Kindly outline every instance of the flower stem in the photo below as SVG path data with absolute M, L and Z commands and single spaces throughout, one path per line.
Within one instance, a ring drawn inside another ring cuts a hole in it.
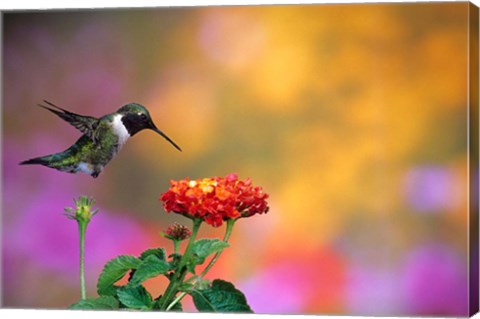
M 181 284 L 186 274 L 186 269 L 183 269 L 188 259 L 194 242 L 199 230 L 202 220 L 200 219 L 193 219 L 193 225 L 192 234 L 188 242 L 185 252 L 182 257 L 176 270 L 175 276 L 171 280 L 164 294 L 159 301 L 160 310 L 166 310 L 169 304 L 170 300 L 176 295 L 178 286 Z M 172 303 L 169 308 L 173 307 L 174 303 Z
M 193 221 L 193 225 L 192 234 L 188 242 L 185 252 L 182 257 L 180 261 L 178 269 L 181 270 L 182 267 L 185 266 L 186 262 L 187 261 L 196 238 L 199 229 L 202 222 L 202 220 L 200 219 L 194 219 Z
M 75 220 L 78 224 L 80 244 L 80 275 L 81 295 L 83 300 L 87 299 L 86 298 L 85 277 L 85 237 L 87 226 L 91 219 L 98 211 L 98 209 L 92 211 L 92 206 L 95 202 L 93 198 L 88 198 L 85 196 L 81 196 L 78 200 L 74 199 L 75 204 L 77 208 L 65 207 L 65 212 L 66 212 L 65 216 L 70 219 Z
M 223 250 L 215 254 L 215 255 L 205 268 L 199 275 L 192 277 L 189 278 L 185 281 L 188 282 L 193 281 L 193 286 L 197 285 L 200 281 L 207 273 L 213 266 L 222 253 Z M 223 241 L 227 243 L 230 238 L 231 233 L 232 234 L 233 227 L 235 223 L 236 219 L 229 219 L 227 222 L 227 228 L 223 237 Z M 187 293 L 182 293 L 175 299 L 169 307 L 169 308 L 173 307 L 174 304 L 182 299 L 186 294 Z
M 196 281 L 198 282 L 201 278 L 207 274 L 208 272 L 213 266 L 220 256 L 224 250 L 220 250 L 222 251 L 217 252 L 206 267 L 205 268 L 197 277 Z M 234 224 L 236 220 L 237 219 L 228 219 L 227 224 L 226 231 L 223 240 L 224 242 L 228 242 L 229 239 L 233 229 Z
M 180 242 L 182 241 L 178 240 L 173 240 L 174 248 L 174 253 L 177 254 L 179 253 Z
M 185 292 L 183 292 L 175 298 L 168 306 L 166 309 L 166 311 L 168 311 L 177 303 L 188 293 Z
M 215 254 L 215 255 L 204 270 L 199 275 L 191 277 L 190 278 L 185 281 L 187 282 L 194 281 L 193 285 L 195 286 L 207 273 L 213 266 L 220 256 L 223 250 L 219 252 Z M 223 241 L 228 242 L 232 232 L 234 224 L 236 220 L 234 219 L 228 219 L 227 224 L 226 231 L 224 236 Z M 183 292 L 178 296 L 170 303 L 166 309 L 168 311 L 188 293 L 184 292 Z
M 88 222 L 78 220 L 79 231 L 80 241 L 80 275 L 81 293 L 82 299 L 86 299 L 85 275 L 85 259 L 84 261 L 85 253 L 85 235 Z

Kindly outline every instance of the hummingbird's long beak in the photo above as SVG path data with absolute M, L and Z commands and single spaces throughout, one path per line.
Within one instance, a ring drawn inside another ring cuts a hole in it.
M 182 151 L 182 149 L 174 142 L 165 134 L 160 130 L 152 123 L 153 124 L 151 128 L 151 129 L 159 134 L 163 137 L 169 142 L 177 149 L 180 151 Z

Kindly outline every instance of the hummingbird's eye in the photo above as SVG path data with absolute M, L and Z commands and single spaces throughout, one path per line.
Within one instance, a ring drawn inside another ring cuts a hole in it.
M 147 120 L 147 117 L 145 113 L 141 113 L 137 114 L 139 115 L 141 120 Z

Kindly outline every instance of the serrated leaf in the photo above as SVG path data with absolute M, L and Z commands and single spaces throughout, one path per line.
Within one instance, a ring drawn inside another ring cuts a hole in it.
M 115 296 L 118 287 L 114 286 L 114 283 L 121 279 L 128 271 L 132 269 L 136 269 L 142 262 L 140 259 L 133 256 L 122 255 L 113 259 L 106 263 L 99 277 L 97 284 L 97 291 L 99 295 L 106 295 Z
M 147 310 L 152 308 L 152 298 L 146 289 L 142 286 L 138 286 L 134 288 L 122 287 L 117 290 L 117 294 L 118 298 L 122 304 L 131 309 Z
M 230 245 L 226 242 L 222 241 L 218 239 L 202 239 L 195 241 L 192 248 L 192 252 L 196 255 L 201 258 L 205 258 L 214 253 L 221 251 Z
M 208 288 L 200 290 L 201 289 L 196 289 L 191 292 L 195 306 L 200 312 L 240 312 L 253 313 L 252 309 L 249 306 L 243 293 L 234 287 L 234 285 L 227 281 L 216 279 L 212 283 Z
M 89 298 L 78 302 L 69 306 L 69 309 L 80 310 L 98 310 L 102 309 L 103 310 L 110 309 L 114 310 L 119 308 L 119 304 L 118 300 L 114 297 L 110 296 L 101 296 L 97 298 Z
M 151 248 L 153 249 L 148 249 L 141 253 L 140 258 L 142 260 L 144 260 L 149 256 L 153 255 L 157 257 L 158 259 L 166 261 L 166 252 L 164 248 Z
M 210 255 L 221 251 L 230 245 L 226 242 L 222 241 L 218 239 L 200 239 L 193 243 L 192 249 L 192 253 L 186 262 L 186 266 L 188 271 L 195 273 L 195 266 L 199 265 L 204 263 L 205 259 Z
M 171 268 L 170 264 L 167 262 L 158 258 L 154 255 L 150 255 L 144 259 L 135 271 L 132 277 L 127 285 L 129 287 L 134 287 L 139 285 L 148 279 L 155 277 L 159 275 L 166 274 Z

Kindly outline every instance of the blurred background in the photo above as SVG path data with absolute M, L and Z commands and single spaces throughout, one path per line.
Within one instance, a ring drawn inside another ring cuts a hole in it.
M 78 271 L 78 236 L 76 223 L 62 216 L 64 207 L 74 205 L 73 198 L 82 195 L 94 196 L 100 211 L 88 227 L 86 242 L 87 295 L 96 296 L 96 280 L 105 262 L 120 254 L 137 254 L 149 247 L 173 247 L 158 234 L 175 221 L 191 224 L 188 219 L 164 212 L 158 196 L 169 188 L 169 179 L 200 178 L 237 173 L 242 180 L 248 177 L 270 194 L 270 213 L 238 221 L 229 247 L 207 277 L 227 279 L 244 291 L 250 305 L 256 313 L 382 315 L 466 315 L 468 306 L 467 93 L 468 3 L 459 3 L 216 7 L 28 12 L 4 13 L 3 90 L 3 181 L 2 234 L 3 306 L 17 308 L 65 308 L 80 299 Z M 147 105 L 157 126 L 184 149 L 181 153 L 152 131 L 144 131 L 133 137 L 96 180 L 87 175 L 71 175 L 40 166 L 18 166 L 19 161 L 67 149 L 80 135 L 76 129 L 36 105 L 45 99 L 79 114 L 102 116 L 131 101 Z M 167 281 L 153 279 L 146 286 L 157 297 L 164 289 Z M 223 236 L 224 228 L 202 227 L 201 237 Z M 190 300 L 185 300 L 184 309 L 194 311 Z

